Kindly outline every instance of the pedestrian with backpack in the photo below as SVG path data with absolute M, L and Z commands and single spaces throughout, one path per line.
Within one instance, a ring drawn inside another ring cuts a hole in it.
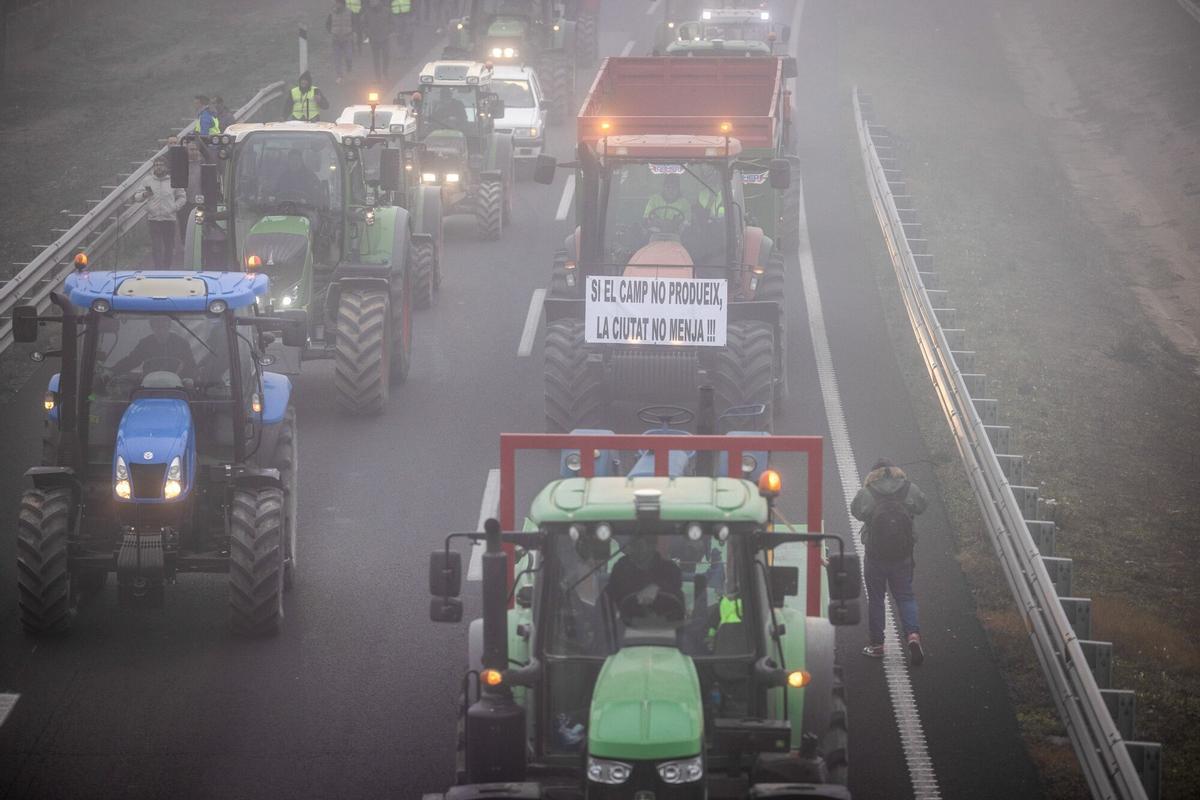
M 913 586 L 915 536 L 913 518 L 925 510 L 928 502 L 919 488 L 893 461 L 883 458 L 873 466 L 851 504 L 851 515 L 864 523 L 862 534 L 866 552 L 864 569 L 868 600 L 869 643 L 862 652 L 868 657 L 882 658 L 884 654 L 885 595 L 890 590 L 898 608 L 910 661 L 915 666 L 922 663 L 924 656 Z

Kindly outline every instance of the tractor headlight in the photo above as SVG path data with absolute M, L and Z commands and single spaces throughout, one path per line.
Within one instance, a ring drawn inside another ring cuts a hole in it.
M 594 782 L 613 785 L 624 784 L 632 774 L 632 766 L 622 762 L 596 758 L 589 756 L 587 766 L 588 779 Z
M 491 56 L 497 58 L 502 57 L 503 52 L 502 48 L 498 47 L 493 47 L 491 50 Z
M 517 49 L 510 47 L 506 47 L 503 52 L 504 58 L 514 58 L 518 53 Z
M 611 525 L 605 521 L 596 526 L 595 533 L 597 539 L 601 542 L 608 542 L 612 537 L 613 530 Z
M 263 410 L 263 405 L 261 396 L 256 392 L 251 395 L 251 409 L 254 414 L 261 414 Z
M 289 307 L 294 303 L 293 298 L 289 295 L 284 295 L 281 299 L 280 303 L 282 307 Z
M 44 395 L 44 402 L 43 400 L 44 409 L 48 412 L 53 411 L 57 404 L 56 393 L 47 390 Z
M 565 464 L 568 470 L 572 472 L 579 472 L 581 468 L 581 455 L 579 451 L 571 451 L 566 457 Z
M 422 182 L 427 183 L 437 183 L 437 174 L 430 172 L 422 173 Z
M 114 492 L 118 498 L 127 500 L 131 498 L 131 485 L 129 479 L 129 471 L 126 463 L 122 456 L 117 456 L 114 473 L 115 475 Z
M 743 474 L 750 474 L 754 472 L 758 466 L 756 458 L 750 454 L 743 454 L 742 459 L 741 467 Z
M 698 523 L 693 522 L 687 526 L 686 533 L 688 539 L 694 542 L 699 541 L 703 535 L 703 527 Z
M 452 173 L 446 173 L 445 178 L 446 183 L 458 183 L 460 180 L 460 174 L 451 172 Z
M 689 759 L 665 762 L 657 766 L 658 773 L 663 782 L 669 784 L 678 784 L 689 783 L 702 780 L 704 772 L 702 760 L 700 756 Z
M 180 457 L 176 456 L 169 464 L 167 471 L 163 489 L 163 496 L 165 500 L 171 500 L 177 498 L 182 492 L 182 470 Z

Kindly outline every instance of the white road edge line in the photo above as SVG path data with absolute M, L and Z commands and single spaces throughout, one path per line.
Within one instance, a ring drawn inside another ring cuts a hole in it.
M 565 221 L 568 213 L 572 204 L 575 187 L 575 173 L 571 171 L 568 175 L 564 184 L 563 193 L 556 211 L 555 221 Z
M 808 315 L 810 333 L 827 421 L 855 551 L 863 558 L 865 551 L 860 534 L 862 524 L 848 512 L 859 485 L 859 474 L 851 445 L 827 335 L 807 225 L 802 181 L 799 194 L 799 251 L 797 256 Z M 886 603 L 884 673 L 913 790 L 915 800 L 938 800 L 941 796 L 928 750 L 897 627 L 893 602 Z M 791 30 L 799 31 L 805 0 L 798 1 Z M 793 36 L 793 49 L 797 46 L 799 36 Z
M 476 530 L 482 532 L 484 528 L 484 522 L 489 518 L 496 517 L 498 513 L 500 482 L 500 472 L 498 468 L 489 469 L 484 488 Z M 484 551 L 484 546 L 482 542 L 476 542 L 472 549 L 467 576 L 467 581 L 480 581 L 482 577 L 482 555 Z
M 628 57 L 632 51 L 636 44 L 636 41 L 631 39 L 625 45 L 622 50 L 620 54 L 621 57 Z
M 646 11 L 646 15 L 650 16 L 654 14 L 658 9 L 660 5 L 661 0 L 652 0 L 652 1 Z
M 538 288 L 533 292 L 517 352 L 518 357 L 529 357 L 531 353 L 538 323 L 540 319 L 546 292 L 546 288 Z
M 10 713 L 15 706 L 20 696 L 19 694 L 13 693 L 0 693 L 0 727 L 2 727 Z

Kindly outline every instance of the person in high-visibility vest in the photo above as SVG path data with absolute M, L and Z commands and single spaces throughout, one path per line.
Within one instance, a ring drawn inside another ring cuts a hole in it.
M 204 136 L 214 135 L 221 133 L 221 127 L 218 118 L 209 107 L 210 99 L 204 95 L 195 95 L 194 100 L 194 107 L 197 118 L 192 129 L 197 133 Z
M 725 210 L 723 198 L 719 190 L 710 190 L 706 187 L 702 187 L 699 192 L 698 198 L 698 202 L 700 206 L 708 215 L 710 219 L 722 219 L 725 215 Z
M 644 219 L 648 225 L 664 225 L 677 231 L 691 222 L 691 203 L 681 193 L 679 175 L 669 174 L 664 177 L 661 191 L 650 196 L 644 211 Z
M 354 13 L 350 10 L 347 0 L 335 0 L 335 6 L 326 19 L 326 29 L 331 34 L 332 48 L 335 70 L 335 82 L 340 85 L 344 75 L 349 73 L 353 67 L 352 51 L 354 47 L 357 34 L 357 25 Z
M 391 0 L 390 6 L 392 15 L 394 21 L 393 30 L 400 46 L 411 46 L 412 0 Z
M 310 73 L 306 71 L 300 75 L 296 86 L 292 87 L 289 93 L 284 96 L 283 119 L 312 122 L 320 120 L 320 110 L 329 109 L 329 103 L 319 88 L 313 85 Z
M 351 14 L 351 20 L 353 33 L 354 51 L 356 55 L 361 53 L 362 46 L 364 38 L 364 29 L 362 13 L 362 0 L 346 0 L 346 5 L 347 9 Z

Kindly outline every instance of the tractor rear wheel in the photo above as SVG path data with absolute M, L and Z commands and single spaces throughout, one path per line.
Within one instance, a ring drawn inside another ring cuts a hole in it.
M 347 411 L 357 414 L 378 414 L 385 408 L 389 397 L 391 356 L 391 314 L 389 297 L 386 291 L 368 289 L 344 291 L 340 297 L 337 316 L 337 343 L 335 351 L 335 383 L 339 404 Z
M 435 247 L 432 241 L 423 242 L 413 245 L 411 250 L 413 257 L 413 303 L 416 308 L 421 309 L 431 308 L 436 302 L 438 283 L 436 273 Z
M 821 749 L 828 773 L 827 782 L 840 785 L 848 785 L 848 720 L 845 699 L 845 689 L 842 679 L 840 667 L 835 667 L 835 678 L 832 689 L 831 711 L 827 729 L 823 738 Z
M 777 245 L 781 252 L 793 255 L 799 253 L 801 194 L 802 188 L 799 176 L 799 159 L 790 158 L 792 165 L 792 181 L 788 188 L 782 193 L 780 213 L 779 229 L 776 236 L 778 240 Z
M 74 504 L 70 489 L 62 488 L 46 490 L 31 489 L 24 492 L 21 502 L 18 523 L 17 550 L 17 573 L 21 622 L 26 632 L 35 635 L 45 635 L 66 632 L 70 627 L 75 614 L 72 580 L 68 564 L 68 535 Z
M 406 381 L 411 366 L 412 354 L 413 275 L 411 271 L 406 273 L 401 285 L 400 306 L 400 317 L 390 321 L 393 338 L 391 342 L 391 361 L 389 378 L 392 385 L 398 385 Z
M 495 240 L 500 239 L 503 227 L 504 205 L 504 186 L 503 181 L 488 180 L 480 184 L 477 197 L 476 217 L 480 231 L 486 239 Z
M 757 427 L 770 432 L 773 426 L 776 357 L 773 327 L 765 323 L 756 321 L 736 321 L 728 324 L 726 347 L 713 349 L 713 359 L 710 373 L 717 402 L 717 413 L 723 413 L 728 407 L 751 404 L 762 404 L 767 408 Z
M 549 96 L 554 99 L 549 115 L 552 122 L 559 122 L 568 119 L 573 116 L 576 110 L 574 106 L 574 72 L 572 66 L 565 57 L 560 54 L 551 58 L 548 63 L 548 72 Z
M 580 11 L 576 21 L 576 51 L 578 63 L 583 66 L 592 66 L 598 61 L 598 26 L 596 16 L 592 12 Z
M 765 273 L 761 278 L 756 295 L 756 300 L 765 300 L 778 303 L 782 312 L 785 307 L 784 278 L 784 261 L 778 253 L 772 253 L 768 261 Z M 788 388 L 786 354 L 786 327 L 782 321 L 784 318 L 781 312 L 780 337 L 776 342 L 776 370 L 775 391 L 776 413 L 781 413 L 784 402 L 788 396 Z
M 564 432 L 583 427 L 598 427 L 603 417 L 605 395 L 601 377 L 588 368 L 583 321 L 576 319 L 560 319 L 547 325 L 544 346 L 545 384 L 545 406 L 546 428 L 548 432 Z
M 259 636 L 277 633 L 282 621 L 285 566 L 285 497 L 280 489 L 271 487 L 258 489 L 237 489 L 233 491 L 229 520 L 230 544 L 229 593 L 232 630 L 239 635 Z
M 297 441 L 296 413 L 293 407 L 289 406 L 277 437 L 274 455 L 269 465 L 279 471 L 281 483 L 284 487 L 283 525 L 284 559 L 284 571 L 283 584 L 285 590 L 290 590 L 294 582 L 294 573 L 297 560 L 297 510 L 298 506 L 297 479 L 298 454 Z

